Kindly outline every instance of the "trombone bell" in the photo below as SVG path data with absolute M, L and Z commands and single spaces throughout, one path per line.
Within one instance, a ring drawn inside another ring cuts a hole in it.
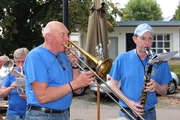
M 96 68 L 96 72 L 101 78 L 105 77 L 107 73 L 108 73 L 111 68 L 113 61 L 111 58 L 109 58 L 103 61 L 102 60 L 98 60 L 93 56 L 87 52 L 85 51 L 73 42 L 69 40 L 68 43 L 68 45 L 72 45 L 76 48 L 84 55 L 94 63 L 97 67 Z
M 101 61 L 99 60 L 97 65 L 98 65 L 96 68 L 96 72 L 102 79 L 105 75 L 106 77 L 106 75 L 109 71 L 111 68 L 113 60 L 110 58 L 107 59 L 103 61 Z

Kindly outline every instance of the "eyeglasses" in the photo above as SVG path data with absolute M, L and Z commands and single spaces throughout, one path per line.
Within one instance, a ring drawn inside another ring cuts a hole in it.
M 137 36 L 137 39 L 138 37 L 141 41 L 146 42 L 152 42 L 154 38 L 155 37 L 148 37 L 148 38 Z
M 15 63 L 18 64 L 22 63 L 22 64 L 26 61 L 22 60 L 22 61 L 15 60 Z
M 60 65 L 64 71 L 65 70 L 66 70 L 64 66 L 63 67 L 63 62 L 58 58 L 58 54 L 56 57 L 56 58 L 60 64 Z

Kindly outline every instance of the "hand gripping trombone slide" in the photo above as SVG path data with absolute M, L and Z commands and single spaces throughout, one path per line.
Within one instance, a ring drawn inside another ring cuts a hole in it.
M 70 49 L 69 49 L 67 45 L 64 46 L 67 48 L 76 58 L 77 56 L 77 59 L 85 65 L 97 78 L 98 79 L 102 81 L 100 82 L 103 82 L 109 89 L 117 98 L 122 100 L 125 104 L 127 104 L 128 107 L 142 120 L 144 120 L 144 118 L 138 113 L 126 102 L 124 101 L 126 100 L 122 99 L 122 97 L 118 95 L 116 91 L 115 91 L 105 82 L 104 81 L 101 77 L 103 77 L 108 71 L 106 68 L 104 73 L 104 69 L 103 71 L 102 69 L 103 73 L 102 75 L 101 70 L 99 72 L 99 69 L 101 69 L 100 67 L 104 65 L 100 65 L 96 67 L 98 68 L 98 73 L 96 70 L 96 72 L 94 71 L 81 59 L 80 58 L 77 54 Z M 122 107 L 109 93 L 104 90 L 104 88 L 97 83 L 97 84 L 111 99 L 124 111 L 128 114 L 131 119 L 132 117 L 132 120 L 136 120 L 131 114 L 127 112 L 127 110 Z M 92 56 L 90 55 L 74 43 L 72 41 L 68 41 L 68 44 L 72 45 L 78 49 L 87 57 Z M 74 62 L 79 68 L 85 72 L 85 69 L 81 67 L 78 63 L 74 61 Z M 108 64 L 109 65 L 105 68 L 110 67 L 111 67 L 112 63 L 112 59 L 111 61 L 109 58 L 108 63 L 110 63 L 110 65 Z M 98 63 L 95 59 L 93 62 L 95 62 L 95 60 L 97 64 Z M 103 62 L 100 63 L 103 64 Z

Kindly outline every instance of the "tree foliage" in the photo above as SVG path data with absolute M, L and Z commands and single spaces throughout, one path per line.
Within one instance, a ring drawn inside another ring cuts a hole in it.
M 3 33 L 0 37 L 0 55 L 4 54 L 8 55 L 13 53 L 14 50 L 20 47 L 26 47 L 30 50 L 35 47 L 42 43 L 43 43 L 42 32 L 41 34 L 42 29 L 49 21 L 53 20 L 62 21 L 63 15 L 63 10 L 62 1 L 64 0 L 1 0 L 0 5 L 0 25 L 3 29 Z M 68 27 L 70 32 L 75 31 L 76 31 L 76 25 L 80 23 L 81 27 L 79 30 L 86 32 L 88 23 L 89 13 L 90 6 L 92 5 L 92 0 L 69 0 L 68 3 L 69 4 L 68 8 L 69 14 L 68 13 L 69 22 L 68 20 L 69 27 Z M 111 16 L 114 16 L 121 13 L 118 9 L 119 8 L 115 8 L 113 4 L 108 2 L 104 0 L 106 4 L 107 16 L 108 21 L 113 25 L 113 27 L 109 27 L 108 31 L 113 31 L 115 26 L 116 26 L 116 22 L 114 18 Z M 111 9 L 110 11 L 108 10 Z
M 157 4 L 156 0 L 130 0 L 125 6 L 125 7 L 122 11 L 122 18 L 121 16 L 122 21 L 150 21 L 161 20 L 163 19 L 162 14 L 161 8 L 160 8 L 159 4 Z
M 173 18 L 174 20 L 179 21 L 180 21 L 180 1 L 175 12 L 175 14 Z

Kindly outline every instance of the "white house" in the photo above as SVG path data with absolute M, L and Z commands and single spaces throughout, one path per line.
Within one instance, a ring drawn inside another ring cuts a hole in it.
M 109 57 L 113 59 L 115 59 L 118 55 L 122 53 L 130 50 L 136 47 L 133 41 L 132 40 L 133 33 L 137 25 L 141 24 L 142 23 L 146 23 L 152 26 L 155 32 L 155 35 L 152 50 L 158 53 L 162 53 L 164 49 L 169 52 L 170 51 L 178 51 L 178 53 L 173 57 L 179 59 L 180 57 L 180 21 L 121 21 L 117 22 L 118 27 L 115 28 L 115 32 L 109 33 L 108 34 L 109 39 L 110 43 L 109 50 Z M 80 31 L 79 36 L 79 40 L 75 40 L 81 47 L 81 48 L 85 49 L 86 40 L 86 36 L 82 33 Z M 71 39 L 73 40 L 73 36 Z

